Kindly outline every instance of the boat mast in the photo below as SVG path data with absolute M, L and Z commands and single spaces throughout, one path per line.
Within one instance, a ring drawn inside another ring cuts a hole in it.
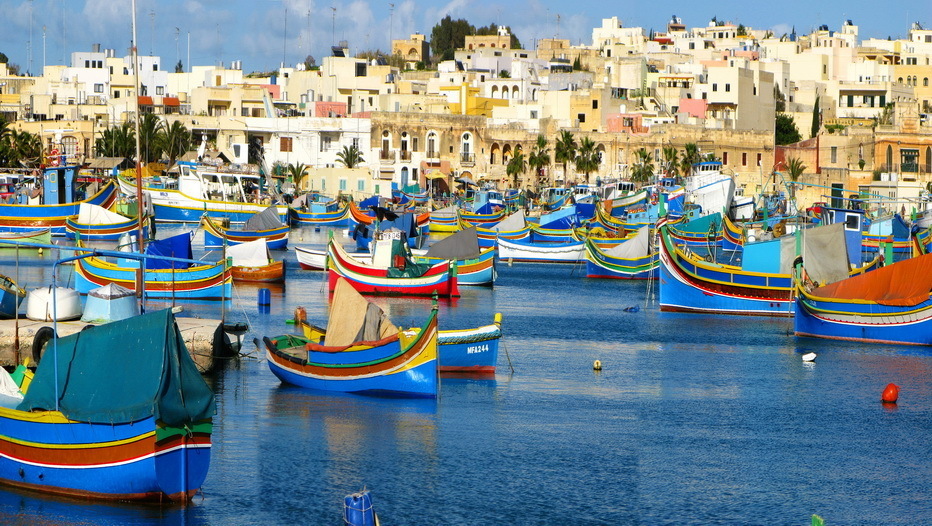
M 134 80 L 135 88 L 135 110 L 134 114 L 135 136 L 136 162 L 136 192 L 137 206 L 138 234 L 137 241 L 140 253 L 144 251 L 143 220 L 144 215 L 143 211 L 141 159 L 141 150 L 140 127 L 139 123 L 140 117 L 140 106 L 139 102 L 140 92 L 139 64 L 137 38 L 136 21 L 136 0 L 132 0 L 132 45 L 131 49 L 133 61 Z

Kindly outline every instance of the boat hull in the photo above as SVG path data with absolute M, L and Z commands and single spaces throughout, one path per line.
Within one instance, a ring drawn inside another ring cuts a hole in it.
M 255 267 L 249 266 L 233 266 L 231 269 L 233 280 L 241 282 L 283 282 L 285 278 L 285 269 L 283 261 L 277 261 L 268 265 Z
M 225 264 L 221 263 L 197 266 L 186 269 L 147 269 L 145 273 L 145 292 L 148 299 L 177 299 L 216 300 L 232 298 L 232 277 L 230 272 L 224 270 Z M 131 290 L 136 290 L 136 268 L 124 267 L 96 257 L 89 257 L 76 261 L 75 266 L 75 288 L 83 295 L 98 287 L 114 283 Z
M 354 260 L 349 256 L 336 243 L 332 242 L 328 245 L 328 259 L 329 291 L 334 291 L 339 278 L 343 277 L 359 292 L 364 294 L 381 295 L 431 296 L 435 294 L 441 297 L 459 297 L 458 281 L 455 269 L 449 262 L 445 261 L 432 266 L 420 276 L 412 277 L 390 277 L 387 269 L 374 267 Z
M 440 371 L 452 373 L 460 372 L 469 373 L 494 374 L 497 365 L 499 349 L 499 343 L 502 333 L 498 323 L 477 328 L 465 330 L 443 330 L 439 332 L 438 343 L 440 366 Z
M 142 500 L 186 502 L 199 490 L 207 476 L 211 447 L 211 425 L 209 421 L 196 424 L 189 431 L 160 427 L 152 417 L 137 422 L 101 425 L 69 421 L 57 412 L 26 412 L 0 408 L 0 483 L 52 494 L 108 500 Z
M 582 241 L 570 243 L 554 244 L 517 242 L 500 238 L 498 241 L 499 259 L 523 262 L 558 263 L 576 263 L 585 259 L 585 247 Z
M 824 300 L 801 294 L 797 301 L 794 333 L 798 336 L 854 341 L 912 345 L 932 345 L 932 299 L 911 307 L 886 306 L 871 302 L 850 302 Z
M 118 190 L 115 184 L 107 182 L 95 195 L 84 201 L 54 205 L 36 205 L 0 204 L 0 227 L 11 230 L 35 230 L 41 228 L 50 228 L 53 235 L 60 236 L 65 235 L 65 225 L 67 218 L 79 214 L 80 203 L 88 203 L 108 208 L 115 202 L 118 196 Z

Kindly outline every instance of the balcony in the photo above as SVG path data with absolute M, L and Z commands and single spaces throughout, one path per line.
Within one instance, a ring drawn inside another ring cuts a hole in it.
M 394 164 L 396 159 L 395 152 L 388 150 L 381 149 L 383 150 L 379 150 L 379 157 L 382 164 Z
M 438 159 L 439 157 L 439 152 L 435 150 L 427 150 L 426 154 L 426 158 L 429 159 Z
M 471 153 L 460 153 L 460 163 L 465 166 L 471 166 L 475 165 L 475 154 Z
M 402 162 L 407 162 L 411 161 L 412 156 L 412 152 L 408 150 L 401 150 L 400 153 L 400 158 Z

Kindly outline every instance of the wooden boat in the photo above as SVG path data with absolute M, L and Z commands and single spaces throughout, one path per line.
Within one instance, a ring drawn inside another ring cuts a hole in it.
M 21 231 L 8 231 L 0 232 L 0 249 L 14 249 L 25 250 L 29 249 L 36 250 L 40 247 L 30 246 L 28 244 L 36 244 L 47 245 L 51 244 L 51 228 L 44 228 L 44 229 Z
M 505 215 L 504 209 L 501 209 L 487 213 L 476 213 L 460 209 L 459 212 L 459 218 L 472 226 L 488 227 L 492 225 L 496 224 L 504 219 Z
M 26 298 L 26 317 L 31 320 L 42 321 L 61 321 L 77 319 L 81 317 L 83 309 L 78 291 L 75 289 L 63 287 L 55 287 L 49 285 L 30 290 Z
M 497 224 L 484 226 L 474 226 L 460 219 L 459 228 L 462 229 L 475 228 L 479 239 L 479 244 L 481 248 L 495 247 L 498 238 L 514 240 L 529 239 L 531 228 L 527 221 L 523 210 L 519 210 L 505 218 Z
M 301 268 L 305 270 L 311 270 L 320 271 L 327 270 L 327 250 L 318 250 L 295 246 L 295 251 L 297 260 Z
M 204 245 L 205 249 L 220 248 L 226 245 L 231 246 L 261 239 L 265 239 L 269 249 L 275 250 L 287 248 L 290 226 L 281 222 L 276 206 L 271 206 L 249 218 L 242 228 L 230 228 L 224 226 L 207 215 L 202 216 L 201 223 L 204 229 Z
M 83 241 L 116 241 L 125 233 L 133 234 L 139 231 L 139 217 L 129 218 L 99 206 L 88 203 L 81 203 L 78 214 L 67 218 L 65 224 L 65 234 L 68 239 L 75 239 L 79 236 Z M 145 218 L 143 229 L 143 236 L 148 239 L 148 217 Z
M 795 310 L 793 277 L 791 273 L 791 264 L 797 253 L 795 236 L 785 236 L 776 240 L 744 244 L 741 266 L 716 263 L 698 255 L 687 246 L 675 244 L 665 225 L 660 228 L 660 307 L 662 311 L 700 312 L 723 314 L 775 316 L 792 316 Z M 802 232 L 802 254 L 804 258 L 823 262 L 817 272 L 819 282 L 831 282 L 846 278 L 852 272 L 864 272 L 872 267 L 868 264 L 849 272 L 849 261 L 845 252 L 843 225 L 839 224 L 809 229 Z
M 481 286 L 492 286 L 497 276 L 494 264 L 495 258 L 495 251 L 493 247 L 480 249 L 476 226 L 460 231 L 435 243 L 423 254 L 415 253 L 414 258 L 419 263 L 435 264 L 445 260 L 455 262 L 457 269 L 457 277 L 458 285 Z
M 64 235 L 66 219 L 79 213 L 80 203 L 89 203 L 108 208 L 115 202 L 118 196 L 117 187 L 111 182 L 105 183 L 94 195 L 81 200 L 77 175 L 79 166 L 47 167 L 43 173 L 43 181 L 41 199 L 42 204 L 36 204 L 35 199 L 9 204 L 0 204 L 0 227 L 6 230 L 32 230 L 50 228 L 53 235 Z
M 292 224 L 319 227 L 348 227 L 351 221 L 350 204 L 331 201 L 323 203 L 319 202 L 312 202 L 308 203 L 304 200 L 300 201 L 296 200 L 289 205 L 290 215 Z
M 210 458 L 211 417 L 215 412 L 214 396 L 193 363 L 170 310 L 162 310 L 98 326 L 59 339 L 46 353 L 57 352 L 57 359 L 42 359 L 22 402 L 15 408 L 0 407 L 0 483 L 39 492 L 83 498 L 114 500 L 140 500 L 186 502 L 199 490 L 207 475 Z
M 340 245 L 331 239 L 328 248 L 328 270 L 330 291 L 334 291 L 340 278 L 344 278 L 358 291 L 364 294 L 430 296 L 436 294 L 441 297 L 459 297 L 457 274 L 455 264 L 445 260 L 434 265 L 420 264 L 413 261 L 403 239 L 392 239 L 386 238 L 376 242 L 371 263 L 363 263 L 348 255 Z
M 331 391 L 394 396 L 436 397 L 438 388 L 437 309 L 436 302 L 425 324 L 416 332 L 402 330 L 394 326 L 377 306 L 367 301 L 345 279 L 339 279 L 336 284 L 326 332 L 308 325 L 302 315 L 296 313 L 295 322 L 305 335 L 287 335 L 264 339 L 270 369 L 282 382 L 306 388 Z
M 496 313 L 493 324 L 470 329 L 456 330 L 441 330 L 438 337 L 440 372 L 494 374 L 498 359 L 499 342 L 502 335 L 501 326 L 501 313 Z
M 135 292 L 112 283 L 89 291 L 81 320 L 86 322 L 98 324 L 120 320 L 139 315 L 140 311 Z
M 568 243 L 535 243 L 519 240 L 508 240 L 499 238 L 498 243 L 499 259 L 521 262 L 559 263 L 575 263 L 585 260 L 585 244 L 582 240 Z
M 915 345 L 932 345 L 932 254 L 925 254 L 917 257 L 900 261 L 858 276 L 818 287 L 811 286 L 805 259 L 800 279 L 796 283 L 798 293 L 795 326 L 795 335 L 833 339 Z
M 353 215 L 360 218 L 350 235 L 356 242 L 357 250 L 365 252 L 370 250 L 370 244 L 373 238 L 378 236 L 380 232 L 392 229 L 396 229 L 402 232 L 411 248 L 418 248 L 424 243 L 427 236 L 425 230 L 429 222 L 429 213 L 419 214 L 412 212 L 394 212 L 385 208 L 373 207 L 376 216 L 371 217 L 361 212 L 353 204 L 354 210 Z M 362 218 L 368 218 L 368 222 L 363 221 Z
M 230 299 L 232 295 L 232 275 L 225 261 L 214 263 L 196 264 L 150 260 L 146 263 L 144 288 L 147 299 L 186 299 L 207 300 Z M 94 256 L 76 260 L 75 265 L 75 288 L 83 295 L 95 288 L 111 283 L 115 283 L 131 290 L 136 290 L 136 274 L 139 264 L 135 261 L 120 259 L 111 261 L 102 257 Z M 190 234 L 184 233 L 167 239 L 150 242 L 146 247 L 146 254 L 191 259 Z
M 27 295 L 25 290 L 17 285 L 10 277 L 0 274 L 0 319 L 6 319 L 15 317 L 21 300 Z
M 274 261 L 270 256 L 268 244 L 264 238 L 235 245 L 228 248 L 226 254 L 231 260 L 232 265 L 231 272 L 234 281 L 253 282 L 283 282 L 285 277 L 284 261 Z
M 659 262 L 659 253 L 655 250 L 651 250 L 650 244 L 651 228 L 646 226 L 638 230 L 633 237 L 627 239 L 611 248 L 602 248 L 594 241 L 590 239 L 585 240 L 587 267 L 586 278 L 637 279 L 657 279 Z
M 459 219 L 457 206 L 450 206 L 430 212 L 430 228 L 431 232 L 454 232 L 459 230 Z

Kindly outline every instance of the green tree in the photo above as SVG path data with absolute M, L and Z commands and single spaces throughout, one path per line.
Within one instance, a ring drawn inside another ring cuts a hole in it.
M 555 158 L 555 162 L 563 164 L 564 183 L 568 181 L 567 164 L 575 160 L 578 147 L 572 132 L 566 130 L 562 130 L 556 142 L 554 154 Z
M 448 60 L 453 59 L 453 54 L 456 49 L 463 48 L 465 44 L 465 36 L 475 34 L 475 28 L 464 19 L 454 20 L 448 15 L 432 28 L 430 45 L 432 51 L 435 56 L 440 56 L 442 60 Z
M 147 162 L 157 161 L 161 158 L 162 152 L 159 142 L 159 136 L 163 131 L 164 125 L 163 121 L 153 114 L 149 113 L 145 113 L 141 115 L 139 126 L 140 150 L 140 160 Z
M 632 168 L 631 179 L 635 182 L 644 183 L 648 183 L 654 174 L 654 167 L 651 154 L 646 149 L 642 148 L 636 151 L 636 162 Z
M 124 122 L 123 124 L 106 129 L 102 132 L 101 137 L 96 139 L 95 144 L 96 156 L 111 157 L 134 158 L 135 154 L 135 133 L 132 124 L 128 122 Z
M 343 146 L 342 151 L 338 152 L 337 155 L 338 160 L 347 168 L 351 169 L 365 162 L 361 152 L 354 144 L 349 146 Z
M 820 112 L 820 101 L 819 96 L 817 96 L 814 104 L 812 116 L 811 129 L 810 138 L 816 137 L 820 128 L 821 123 Z
M 513 178 L 513 188 L 519 188 L 519 176 L 526 172 L 528 165 L 527 161 L 522 150 L 518 146 L 513 156 L 508 162 L 505 173 Z
M 42 152 L 42 142 L 38 135 L 27 132 L 20 132 L 7 126 L 6 122 L 0 120 L 0 166 L 14 168 L 39 166 L 41 160 Z
M 500 72 L 499 70 L 499 78 L 507 79 L 511 78 L 510 75 L 509 71 L 505 70 L 501 70 Z
M 590 137 L 583 137 L 581 141 L 578 153 L 575 160 L 575 167 L 577 171 L 584 173 L 585 177 L 585 181 L 588 185 L 589 179 L 589 174 L 594 171 L 598 170 L 600 163 L 599 155 L 594 142 Z
M 179 60 L 175 66 L 174 71 L 176 73 L 183 73 L 184 69 L 183 64 L 181 60 Z
M 534 149 L 528 157 L 528 167 L 536 173 L 537 177 L 537 183 L 539 187 L 544 179 L 544 168 L 548 168 L 551 163 L 551 159 L 549 151 L 547 139 L 542 135 L 538 135 L 534 147 Z
M 8 57 L 2 52 L 0 52 L 0 63 L 8 63 L 9 61 Z
M 789 115 L 782 113 L 777 113 L 775 125 L 775 144 L 782 145 L 795 143 L 801 141 L 801 136 L 795 123 Z
M 699 152 L 698 147 L 695 143 L 687 143 L 684 148 L 684 151 L 680 161 L 681 172 L 684 177 L 691 175 L 693 165 L 699 162 L 701 157 Z
M 296 187 L 300 187 L 301 180 L 305 175 L 307 168 L 303 163 L 299 163 L 295 164 L 288 164 L 285 170 L 286 173 L 290 179 L 295 185 Z
M 174 165 L 176 160 L 191 149 L 193 140 L 191 132 L 179 121 L 175 121 L 169 124 L 166 119 L 163 125 L 157 136 L 158 149 L 168 157 L 169 162 L 169 166 Z
M 674 146 L 663 147 L 663 171 L 667 177 L 674 177 L 678 174 L 679 166 L 678 151 Z
M 800 177 L 805 171 L 807 167 L 800 159 L 795 157 L 792 157 L 787 160 L 786 167 L 791 181 L 796 182 L 798 181 Z

